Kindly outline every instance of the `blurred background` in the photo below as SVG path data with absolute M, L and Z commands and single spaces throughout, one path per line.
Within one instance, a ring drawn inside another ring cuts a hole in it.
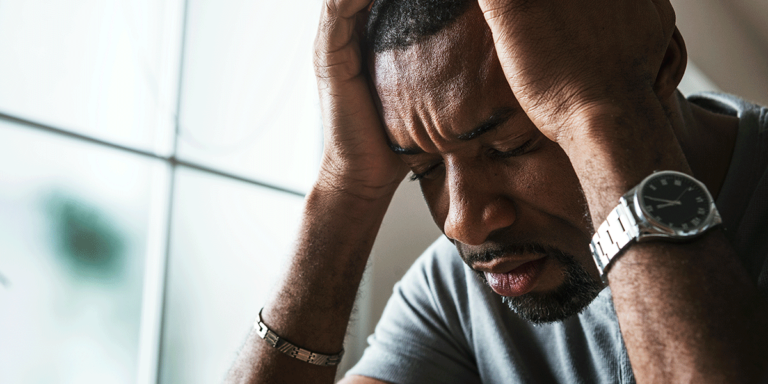
M 253 1 L 249 0 L 0 0 L 0 193 L 0 383 L 220 383 L 289 255 L 300 218 L 304 195 L 315 179 L 322 149 L 321 122 L 311 63 L 313 40 L 322 1 L 316 0 Z M 687 94 L 703 90 L 723 90 L 768 105 L 768 3 L 763 0 L 673 0 L 692 61 L 680 90 Z M 415 183 L 404 182 L 394 199 L 376 243 L 349 332 L 341 375 L 358 359 L 396 281 L 422 250 L 438 236 Z

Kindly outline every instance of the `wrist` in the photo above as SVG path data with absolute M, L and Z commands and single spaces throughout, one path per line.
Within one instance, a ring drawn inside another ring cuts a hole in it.
M 690 170 L 662 104 L 651 91 L 650 95 L 634 95 L 623 100 L 614 100 L 586 105 L 570 116 L 570 129 L 559 143 L 569 158 L 582 185 L 594 222 L 599 224 L 615 206 L 621 196 L 642 181 L 645 177 L 658 170 L 672 170 L 691 174 Z
M 349 171 L 334 165 L 328 161 L 323 161 L 318 177 L 313 186 L 313 191 L 326 195 L 335 195 L 341 198 L 368 203 L 373 203 L 381 200 L 389 201 L 403 179 L 407 173 L 407 169 L 397 169 L 386 172 L 363 170 Z
M 584 143 L 601 142 L 609 145 L 612 141 L 646 135 L 655 131 L 671 128 L 668 118 L 660 101 L 651 88 L 640 87 L 631 91 L 629 86 L 616 86 L 613 93 L 605 93 L 600 96 L 575 98 L 563 108 L 566 112 L 561 115 L 565 116 L 558 123 L 562 128 L 558 137 L 558 142 L 567 153 L 580 150 Z
M 335 227 L 347 223 L 355 223 L 352 225 L 367 227 L 366 223 L 372 223 L 369 225 L 378 225 L 386 212 L 394 194 L 397 186 L 373 188 L 356 185 L 348 180 L 344 180 L 328 177 L 324 177 L 322 173 L 306 197 L 306 213 L 316 218 L 312 221 L 319 222 L 323 221 Z

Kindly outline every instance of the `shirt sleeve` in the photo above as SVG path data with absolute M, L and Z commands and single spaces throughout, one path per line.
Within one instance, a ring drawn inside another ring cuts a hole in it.
M 467 323 L 468 316 L 462 316 L 462 306 L 466 305 L 466 283 L 461 261 L 449 242 L 439 240 L 419 258 L 395 287 L 373 335 L 368 338 L 369 345 L 361 359 L 347 374 L 365 376 L 397 384 L 416 383 L 480 383 L 479 374 L 466 336 L 471 328 Z

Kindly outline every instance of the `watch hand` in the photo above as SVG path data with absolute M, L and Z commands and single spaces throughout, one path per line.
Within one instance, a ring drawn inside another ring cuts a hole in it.
M 680 203 L 680 200 L 685 193 L 690 189 L 686 188 L 675 200 L 676 201 L 679 203 Z
M 663 204 L 660 205 L 655 208 L 659 209 L 674 205 L 680 205 L 682 204 L 678 201 L 670 201 L 669 203 Z
M 671 200 L 657 198 L 649 196 L 646 196 L 643 198 L 648 199 L 658 201 L 671 204 L 679 203 L 679 202 Z

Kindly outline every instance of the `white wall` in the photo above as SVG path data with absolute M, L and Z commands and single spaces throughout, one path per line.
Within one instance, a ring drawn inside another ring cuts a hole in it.
M 677 24 L 686 42 L 690 61 L 694 62 L 707 76 L 725 92 L 736 94 L 764 105 L 768 105 L 768 0 L 671 0 L 677 12 Z

